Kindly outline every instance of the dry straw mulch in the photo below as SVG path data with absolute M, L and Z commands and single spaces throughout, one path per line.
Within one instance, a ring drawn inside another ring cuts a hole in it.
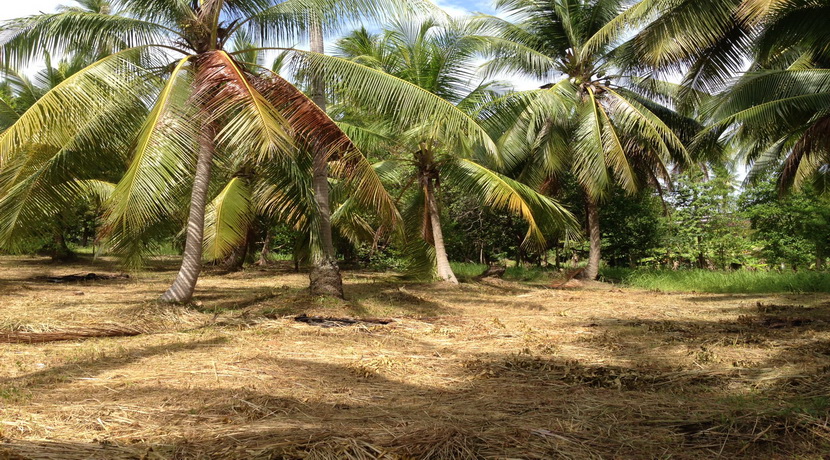
M 46 285 L 32 279 L 69 272 L 104 272 L 118 270 L 104 262 L 64 269 L 29 259 L 0 259 L 0 331 L 43 333 L 112 324 L 144 333 L 134 336 L 0 346 L 0 459 L 302 458 L 306 459 L 641 458 L 823 458 L 830 449 L 830 295 L 745 296 L 684 294 L 663 295 L 592 283 L 566 291 L 487 278 L 458 288 L 406 283 L 389 274 L 346 273 L 347 302 L 307 297 L 307 277 L 280 266 L 224 275 L 209 273 L 200 281 L 198 298 L 191 306 L 164 306 L 153 301 L 174 275 L 175 264 L 161 265 L 121 280 Z M 295 321 L 298 315 L 329 318 L 391 318 L 390 324 L 365 323 L 327 328 Z

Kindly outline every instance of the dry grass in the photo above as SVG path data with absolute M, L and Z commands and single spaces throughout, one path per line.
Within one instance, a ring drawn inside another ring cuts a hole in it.
M 51 285 L 37 278 L 83 272 L 116 273 L 118 268 L 106 261 L 58 267 L 39 260 L 5 257 L 0 264 L 0 332 L 37 332 L 106 325 L 148 331 L 138 336 L 36 344 L 0 344 L 0 458 L 125 458 L 351 458 L 355 459 L 452 458 L 823 458 L 830 449 L 830 295 L 669 295 L 619 289 L 599 283 L 562 291 L 490 279 L 457 287 L 405 283 L 391 274 L 346 273 L 347 302 L 310 298 L 305 294 L 306 276 L 281 267 L 225 275 L 206 273 L 194 306 L 166 307 L 153 301 L 175 274 L 170 260 L 127 279 Z M 297 314 L 393 318 L 393 324 L 322 329 L 291 320 Z

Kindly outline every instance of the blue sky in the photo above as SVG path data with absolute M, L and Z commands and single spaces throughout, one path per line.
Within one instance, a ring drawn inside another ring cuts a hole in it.
M 75 3 L 71 0 L 3 0 L 4 5 L 0 9 L 0 20 L 8 19 L 35 14 L 42 12 L 53 12 L 58 5 Z M 474 11 L 478 11 L 490 13 L 493 12 L 490 0 L 439 0 L 435 2 L 452 14 L 459 15 L 464 12 Z
M 437 4 L 446 10 L 451 14 L 456 15 L 461 15 L 466 12 L 475 12 L 494 13 L 490 0 L 434 0 Z
M 4 4 L 0 10 L 0 21 L 36 14 L 42 12 L 49 13 L 54 12 L 58 5 L 74 5 L 74 0 L 1 0 Z M 494 13 L 490 0 L 432 0 L 439 6 L 455 17 L 474 12 Z M 511 80 L 517 89 L 527 89 L 539 86 L 539 82 L 529 80 L 525 78 L 513 76 L 503 76 L 504 79 Z M 39 66 L 35 64 L 28 71 L 33 71 Z

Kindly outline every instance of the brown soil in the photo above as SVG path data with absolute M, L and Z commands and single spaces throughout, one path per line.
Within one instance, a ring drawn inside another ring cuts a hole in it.
M 0 459 L 35 458 L 73 459 L 244 458 L 541 458 L 823 458 L 830 449 L 830 295 L 741 295 L 657 294 L 586 281 L 576 289 L 562 290 L 489 279 L 456 287 L 408 283 L 391 274 L 344 272 L 346 301 L 308 297 L 306 274 L 294 274 L 288 266 L 256 268 L 223 276 L 208 272 L 200 282 L 193 306 L 167 306 L 154 302 L 175 276 L 175 262 L 163 261 L 127 279 L 50 283 L 40 277 L 82 273 L 118 274 L 120 268 L 108 261 L 52 265 L 42 259 L 0 258 L 0 333 L 57 331 L 75 328 L 120 327 L 144 331 L 143 335 L 34 344 L 0 344 Z M 297 315 L 394 319 L 391 324 L 323 328 L 293 320 Z

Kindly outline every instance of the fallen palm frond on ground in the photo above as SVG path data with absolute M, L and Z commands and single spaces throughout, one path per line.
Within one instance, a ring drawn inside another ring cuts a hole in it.
M 106 274 L 86 273 L 88 274 L 74 274 L 58 276 L 50 276 L 42 278 L 48 282 L 55 283 L 81 282 L 84 281 L 94 281 L 124 279 L 129 279 L 129 275 L 124 273 L 112 275 Z
M 74 340 L 91 338 L 114 337 L 127 337 L 139 335 L 141 331 L 131 327 L 116 326 L 108 326 L 66 329 L 62 330 L 54 330 L 46 332 L 30 332 L 22 331 L 0 332 L 0 343 L 43 343 Z
M 392 323 L 392 320 L 376 319 L 335 318 L 331 317 L 309 316 L 305 314 L 294 317 L 295 321 L 326 328 L 331 327 L 340 327 L 361 324 L 386 325 Z
M 162 305 L 152 301 L 175 274 L 175 266 L 137 274 L 114 289 L 111 283 L 83 284 L 84 296 L 76 296 L 77 284 L 23 284 L 53 267 L 36 261 L 0 259 L 0 330 L 46 332 L 88 327 L 106 320 L 147 334 L 52 343 L 14 343 L 0 348 L 0 459 L 11 458 L 375 459 L 602 458 L 822 458 L 830 448 L 830 294 L 746 295 L 661 294 L 584 281 L 582 287 L 562 291 L 493 277 L 452 287 L 404 282 L 384 273 L 345 273 L 347 301 L 309 297 L 306 274 L 293 274 L 289 263 L 227 275 L 207 274 L 200 282 L 200 295 L 191 306 Z M 339 321 L 351 327 L 311 327 L 297 318 Z M 390 318 L 393 324 L 350 323 L 358 318 Z

